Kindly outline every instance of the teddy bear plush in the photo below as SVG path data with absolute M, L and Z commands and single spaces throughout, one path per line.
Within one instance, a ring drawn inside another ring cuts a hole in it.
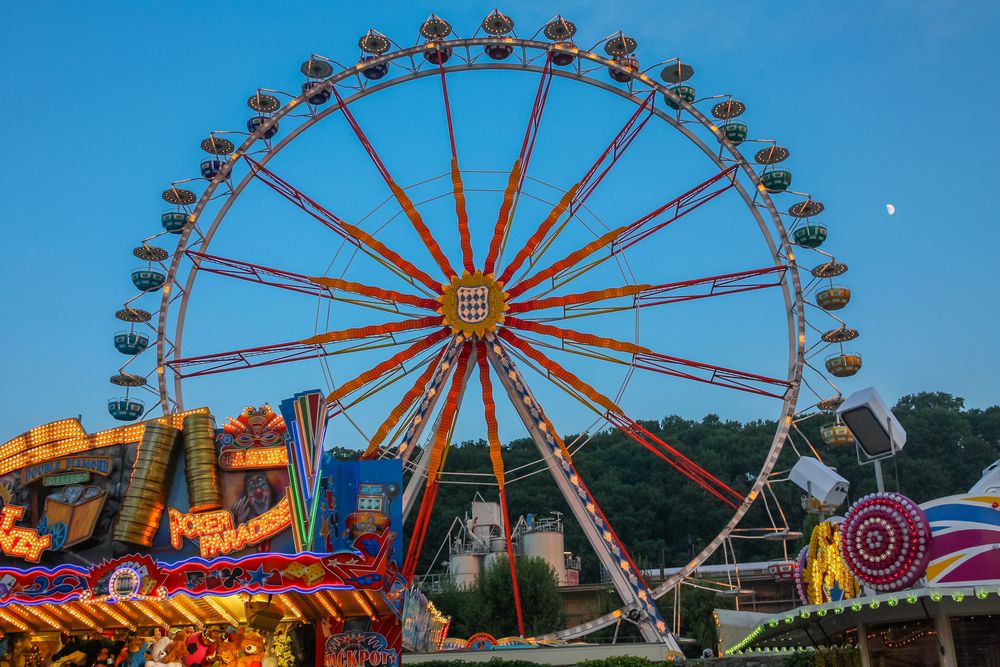
M 236 667 L 262 667 L 262 663 L 266 643 L 264 637 L 258 633 L 253 631 L 247 631 L 240 636 L 239 647 L 241 654 L 236 663 Z
M 238 646 L 227 638 L 218 643 L 215 655 L 216 665 L 220 667 L 227 667 L 231 665 L 235 667 L 238 657 Z

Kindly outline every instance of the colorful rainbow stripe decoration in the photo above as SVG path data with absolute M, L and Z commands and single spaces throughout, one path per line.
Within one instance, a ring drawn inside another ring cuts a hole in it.
M 311 544 L 315 530 L 315 519 L 318 513 L 319 499 L 318 488 L 325 430 L 328 418 L 325 394 L 318 389 L 297 393 L 291 398 L 282 401 L 279 406 L 287 428 L 285 441 L 288 453 L 288 466 L 290 477 L 289 492 L 292 502 L 293 534 L 297 547 L 301 550 Z
M 928 585 L 953 585 L 966 584 L 985 585 L 1000 584 L 1000 495 L 965 494 L 941 498 L 924 503 L 922 507 L 930 524 L 933 536 L 929 562 L 926 571 Z

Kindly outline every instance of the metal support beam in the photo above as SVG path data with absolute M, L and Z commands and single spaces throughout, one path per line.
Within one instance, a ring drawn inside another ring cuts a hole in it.
M 542 455 L 550 473 L 599 559 L 610 575 L 614 587 L 630 612 L 635 611 L 639 613 L 637 624 L 645 641 L 667 644 L 669 650 L 680 651 L 679 645 L 659 614 L 650 591 L 641 577 L 641 573 L 635 570 L 627 553 L 581 479 L 579 474 L 550 430 L 542 410 L 509 355 L 497 344 L 490 342 L 487 347 L 488 358 L 534 442 Z

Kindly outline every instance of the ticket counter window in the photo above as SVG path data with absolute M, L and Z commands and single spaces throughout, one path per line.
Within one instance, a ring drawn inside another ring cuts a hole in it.
M 953 617 L 950 620 L 955 646 L 956 662 L 958 667 L 1000 667 L 1000 614 Z
M 931 620 L 918 620 L 868 627 L 866 631 L 870 663 L 871 667 L 941 667 L 941 654 L 936 630 Z

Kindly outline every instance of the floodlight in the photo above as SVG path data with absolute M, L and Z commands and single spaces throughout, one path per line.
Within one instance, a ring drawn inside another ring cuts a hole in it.
M 871 458 L 879 457 L 893 454 L 904 446 L 906 441 L 906 432 L 873 387 L 869 387 L 858 391 L 847 397 L 838 409 L 838 416 L 849 428 L 854 435 L 859 447 Z

